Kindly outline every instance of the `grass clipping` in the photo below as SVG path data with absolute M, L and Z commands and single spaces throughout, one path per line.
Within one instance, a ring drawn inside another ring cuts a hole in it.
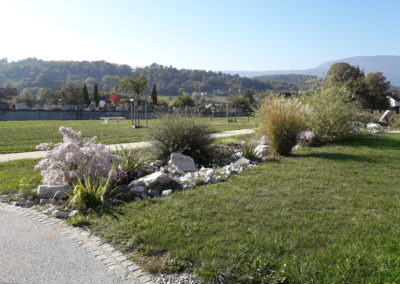
M 285 155 L 289 155 L 292 149 L 296 144 L 299 133 L 307 129 L 306 117 L 308 113 L 308 108 L 296 99 L 272 98 L 267 98 L 263 103 L 260 110 L 261 133 L 267 136 L 270 141 L 270 145 L 274 154 Z

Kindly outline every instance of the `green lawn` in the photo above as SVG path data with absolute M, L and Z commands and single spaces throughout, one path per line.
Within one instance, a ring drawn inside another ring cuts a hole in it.
M 72 127 L 77 130 L 82 131 L 84 137 L 90 137 L 97 136 L 100 143 L 109 144 L 135 142 L 146 140 L 146 128 L 136 129 L 132 129 L 130 120 L 126 120 L 119 123 L 112 121 L 106 125 L 98 120 L 84 120 L 56 121 L 0 121 L 0 154 L 7 153 L 30 151 L 35 150 L 35 146 L 44 142 L 60 142 L 61 136 L 58 132 L 58 127 L 63 126 Z M 238 123 L 227 123 L 226 119 L 222 118 L 217 118 L 209 119 L 211 131 L 216 132 L 228 130 L 254 128 L 254 119 L 251 118 L 249 123 L 247 117 L 238 118 Z M 153 121 L 149 119 L 149 126 L 151 127 Z
M 151 271 L 194 271 L 206 282 L 239 283 L 266 283 L 284 279 L 288 283 L 400 283 L 400 135 L 386 134 L 373 136 L 359 136 L 338 144 L 325 147 L 305 149 L 297 152 L 291 157 L 271 161 L 237 176 L 224 183 L 214 184 L 176 193 L 172 197 L 155 199 L 131 204 L 115 209 L 116 214 L 90 218 L 90 230 L 124 251 L 130 252 L 132 259 L 141 263 Z
M 8 162 L 0 163 L 0 194 L 11 193 L 20 193 L 29 192 L 39 184 L 41 180 L 40 172 L 34 170 L 34 166 L 38 163 L 39 159 L 27 159 L 25 160 L 20 160 Z

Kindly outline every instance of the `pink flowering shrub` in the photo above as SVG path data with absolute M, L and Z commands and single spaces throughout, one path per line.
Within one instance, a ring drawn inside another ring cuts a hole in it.
M 42 182 L 45 184 L 75 184 L 79 178 L 83 180 L 88 177 L 93 178 L 106 179 L 112 170 L 110 182 L 114 182 L 125 176 L 125 172 L 120 169 L 113 169 L 113 165 L 116 160 L 120 159 L 119 156 L 113 154 L 104 145 L 95 143 L 97 137 L 86 139 L 81 139 L 81 132 L 76 131 L 68 127 L 60 127 L 59 131 L 63 136 L 63 142 L 55 144 L 49 143 L 42 143 L 35 148 L 42 150 L 46 150 L 45 157 L 35 166 L 35 170 L 40 170 L 43 178 Z

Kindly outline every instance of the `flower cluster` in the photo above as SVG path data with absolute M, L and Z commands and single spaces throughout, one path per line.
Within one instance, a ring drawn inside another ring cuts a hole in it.
M 300 133 L 299 132 L 298 139 L 305 142 L 310 142 L 314 140 L 315 139 L 315 135 L 312 131 L 308 130 L 309 131 L 304 131 Z
M 116 181 L 126 174 L 119 169 L 113 169 L 113 165 L 114 161 L 119 159 L 119 156 L 112 154 L 104 145 L 95 143 L 97 136 L 89 139 L 81 139 L 81 132 L 76 131 L 71 128 L 65 127 L 60 127 L 59 131 L 63 136 L 63 142 L 58 143 L 53 145 L 49 143 L 44 143 L 37 146 L 37 149 L 46 149 L 45 158 L 35 166 L 35 170 L 40 170 L 42 175 L 44 184 L 71 184 L 76 182 L 78 178 L 84 179 L 89 176 L 92 178 L 96 177 L 107 178 L 112 170 L 110 181 Z

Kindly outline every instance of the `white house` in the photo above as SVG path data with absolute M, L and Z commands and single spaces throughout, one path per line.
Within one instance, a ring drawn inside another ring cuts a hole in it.
M 392 109 L 395 114 L 399 114 L 400 112 L 400 97 L 393 95 L 388 96 L 386 97 L 388 98 Z

